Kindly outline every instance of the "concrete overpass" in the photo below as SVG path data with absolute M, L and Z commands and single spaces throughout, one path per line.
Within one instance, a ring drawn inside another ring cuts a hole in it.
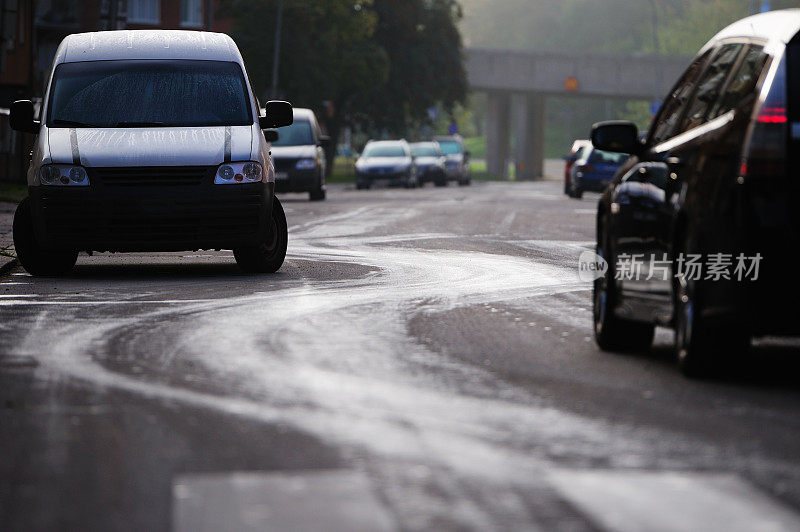
M 505 175 L 505 163 L 509 157 L 510 133 L 513 127 L 515 140 L 514 157 L 518 179 L 534 179 L 543 176 L 545 121 L 545 102 L 547 96 L 566 96 L 653 100 L 663 98 L 672 85 L 690 63 L 691 57 L 650 56 L 645 55 L 578 54 L 489 49 L 466 49 L 465 53 L 468 78 L 472 91 L 486 91 L 488 103 L 486 121 L 487 151 L 487 169 L 496 175 Z

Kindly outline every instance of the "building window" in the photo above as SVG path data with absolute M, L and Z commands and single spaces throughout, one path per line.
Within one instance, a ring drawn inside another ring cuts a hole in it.
M 0 13 L 0 17 L 2 20 L 2 38 L 5 42 L 5 49 L 9 51 L 14 49 L 17 38 L 18 14 L 18 0 L 5 0 L 2 4 L 2 13 Z
M 181 25 L 187 27 L 203 27 L 203 8 L 204 0 L 181 0 Z
M 160 24 L 160 10 L 161 12 L 160 0 L 128 0 L 127 19 L 128 23 L 156 24 Z

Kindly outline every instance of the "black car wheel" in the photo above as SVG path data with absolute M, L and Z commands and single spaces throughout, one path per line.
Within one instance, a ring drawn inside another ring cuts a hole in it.
M 36 239 L 33 224 L 32 210 L 29 198 L 24 198 L 16 209 L 13 221 L 13 240 L 17 256 L 24 269 L 34 276 L 52 277 L 65 275 L 73 268 L 77 260 L 78 252 L 71 250 L 51 250 L 40 246 Z
M 288 229 L 284 210 L 279 200 L 275 196 L 273 200 L 272 213 L 270 221 L 270 229 L 263 241 L 253 246 L 240 247 L 233 250 L 234 256 L 241 269 L 248 273 L 274 273 L 281 267 L 285 259 L 288 241 Z
M 310 201 L 322 201 L 326 199 L 326 191 L 324 185 L 324 179 L 321 171 L 320 170 L 317 180 L 317 188 L 313 190 L 309 191 L 309 197 Z
M 703 283 L 678 275 L 675 280 L 674 295 L 674 311 L 675 355 L 679 370 L 686 376 L 692 378 L 711 378 L 726 366 L 744 356 L 750 347 L 751 335 L 747 327 L 721 317 L 711 318 L 703 315 L 706 304 L 703 297 L 704 289 Z
M 595 281 L 593 287 L 593 317 L 595 338 L 598 345 L 603 351 L 645 351 L 650 348 L 653 340 L 655 328 L 653 324 L 638 322 L 624 319 L 615 315 L 614 310 L 616 304 L 617 290 L 612 257 L 610 255 L 606 259 L 605 252 L 608 246 L 597 246 L 596 254 L 607 261 L 608 266 L 603 276 Z

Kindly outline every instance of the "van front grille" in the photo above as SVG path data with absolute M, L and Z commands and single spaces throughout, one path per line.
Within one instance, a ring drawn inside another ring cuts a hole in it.
M 213 177 L 216 170 L 215 166 L 170 166 L 166 167 L 124 167 L 88 168 L 90 182 L 99 186 L 112 187 L 139 186 L 194 186 L 213 181 Z

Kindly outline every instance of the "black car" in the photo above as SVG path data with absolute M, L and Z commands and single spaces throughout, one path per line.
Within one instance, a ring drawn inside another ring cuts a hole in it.
M 419 142 L 410 144 L 411 153 L 418 170 L 419 181 L 421 185 L 428 182 L 432 182 L 437 186 L 446 186 L 447 182 L 445 171 L 445 163 L 446 159 L 442 152 L 438 143 L 434 142 Z
M 594 285 L 594 320 L 597 343 L 605 350 L 636 350 L 649 348 L 656 324 L 675 328 L 675 349 L 680 369 L 688 375 L 708 374 L 735 355 L 747 352 L 752 336 L 800 334 L 796 310 L 786 308 L 800 296 L 796 275 L 800 257 L 800 210 L 794 204 L 800 196 L 797 160 L 800 152 L 800 12 L 793 10 L 758 15 L 731 25 L 703 47 L 667 97 L 644 142 L 640 141 L 635 124 L 623 122 L 606 122 L 593 126 L 592 141 L 597 148 L 631 155 L 600 200 L 597 218 L 597 252 L 608 267 Z
M 433 140 L 437 142 L 446 158 L 445 166 L 447 179 L 449 181 L 457 181 L 459 185 L 463 186 L 470 185 L 471 181 L 470 157 L 470 153 L 466 148 L 463 139 L 460 135 L 447 135 L 443 136 L 436 136 Z
M 278 139 L 272 142 L 271 148 L 275 171 L 276 192 L 308 192 L 311 201 L 320 201 L 326 198 L 326 187 L 325 183 L 326 165 L 323 147 L 330 139 L 323 135 L 314 113 L 310 109 L 294 108 L 294 121 L 292 125 L 280 129 Z
M 376 184 L 383 184 L 389 186 L 403 186 L 407 188 L 414 188 L 419 185 L 417 168 L 414 162 L 409 144 L 404 140 L 388 140 L 386 141 L 369 141 L 355 165 L 356 175 L 356 184 L 358 189 L 367 189 Z

